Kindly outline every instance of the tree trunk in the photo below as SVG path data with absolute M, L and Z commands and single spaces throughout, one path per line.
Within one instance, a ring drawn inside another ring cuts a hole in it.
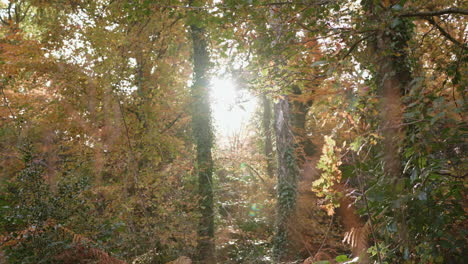
M 370 13 L 370 17 L 384 24 L 383 18 L 395 20 L 400 20 L 397 26 L 390 26 L 378 31 L 375 37 L 370 44 L 370 53 L 374 55 L 372 61 L 376 69 L 376 86 L 381 99 L 380 103 L 381 113 L 381 123 L 383 130 L 385 155 L 384 157 L 386 174 L 392 178 L 397 179 L 401 177 L 401 170 L 399 150 L 403 137 L 401 126 L 403 110 L 403 106 L 401 102 L 401 96 L 405 94 L 412 79 L 410 70 L 406 63 L 407 59 L 406 48 L 411 33 L 409 23 L 403 18 L 392 17 L 391 7 L 378 12 L 373 3 L 370 3 L 365 3 L 365 9 Z M 400 1 L 394 0 L 390 4 L 395 4 Z
M 385 30 L 378 33 L 374 44 L 375 56 L 376 54 L 375 63 L 377 70 L 376 75 L 378 92 L 381 98 L 380 106 L 381 110 L 381 124 L 383 129 L 385 156 L 384 157 L 386 174 L 392 178 L 397 179 L 401 177 L 402 170 L 400 163 L 399 149 L 404 136 L 401 127 L 401 123 L 403 119 L 403 106 L 401 102 L 401 98 L 411 80 L 410 70 L 405 65 L 406 56 L 403 49 L 406 47 L 407 39 L 400 37 L 409 33 L 400 31 L 406 30 L 406 28 L 392 30 Z
M 201 263 L 215 263 L 214 228 L 213 194 L 212 181 L 213 162 L 212 157 L 213 135 L 211 123 L 211 112 L 209 98 L 209 82 L 208 78 L 209 58 L 205 33 L 204 29 L 194 25 L 190 25 L 193 45 L 194 81 L 191 91 L 193 100 L 192 127 L 197 149 L 197 166 L 199 190 L 200 199 L 199 204 L 201 215 L 198 232 L 198 258 Z
M 312 156 L 315 152 L 316 148 L 312 142 L 307 134 L 306 128 L 307 116 L 309 110 L 312 105 L 312 99 L 305 102 L 298 100 L 303 94 L 299 87 L 293 85 L 292 90 L 294 97 L 290 100 L 292 107 L 291 119 L 293 126 L 292 130 L 293 130 L 296 139 L 297 139 L 300 150 L 299 156 L 300 156 L 301 163 L 305 163 L 307 158 Z
M 384 157 L 384 171 L 386 176 L 393 182 L 394 192 L 397 195 L 405 191 L 398 186 L 404 186 L 403 170 L 401 163 L 400 150 L 403 146 L 405 134 L 402 126 L 403 118 L 403 105 L 401 101 L 401 97 L 410 82 L 411 78 L 410 72 L 402 63 L 406 57 L 405 55 L 395 55 L 396 53 L 401 54 L 405 52 L 393 50 L 390 55 L 382 55 L 376 60 L 377 66 L 377 89 L 381 96 L 380 106 L 381 116 L 381 122 L 383 137 Z M 395 31 L 390 34 L 386 32 L 379 33 L 375 44 L 377 50 L 387 51 L 393 47 L 398 47 L 405 48 L 407 40 L 397 37 L 408 32 L 399 32 Z M 404 207 L 401 207 L 396 213 L 398 224 L 398 229 L 399 242 L 404 247 L 408 248 L 409 239 Z
M 266 158 L 267 171 L 267 175 L 271 178 L 275 177 L 274 176 L 273 153 L 272 139 L 271 126 L 270 128 L 272 115 L 271 103 L 266 94 L 262 94 L 263 114 L 263 118 L 262 123 L 264 134 L 265 139 L 264 144 L 264 154 Z
M 395 17 L 392 12 L 392 6 L 398 3 L 403 7 L 403 1 L 397 0 L 390 0 L 387 7 L 383 8 L 377 8 L 372 1 L 363 2 L 365 10 L 369 13 L 369 17 L 373 20 L 370 23 L 380 22 L 380 24 L 388 26 L 378 31 L 375 37 L 369 45 L 370 50 L 373 55 L 372 62 L 376 70 L 376 82 L 377 90 L 381 99 L 380 104 L 381 118 L 380 125 L 382 128 L 384 158 L 383 156 L 385 174 L 394 187 L 394 192 L 398 197 L 399 193 L 405 192 L 404 188 L 399 189 L 399 187 L 404 186 L 403 172 L 401 164 L 400 150 L 405 136 L 402 125 L 403 119 L 403 105 L 401 101 L 401 96 L 408 92 L 410 88 L 409 86 L 412 80 L 411 71 L 407 63 L 408 57 L 406 49 L 412 33 L 410 22 L 403 18 Z M 404 247 L 409 247 L 408 243 L 409 239 L 403 206 L 395 212 L 398 221 L 398 227 L 399 243 Z M 389 25 L 388 20 L 393 22 Z
M 278 165 L 277 178 L 278 176 L 277 191 L 277 210 L 276 227 L 274 241 L 273 254 L 276 262 L 280 262 L 289 256 L 289 244 L 288 231 L 290 218 L 294 213 L 296 201 L 298 171 L 296 163 L 294 143 L 290 122 L 290 113 L 289 104 L 287 99 L 280 99 L 275 106 L 275 120 L 276 142 Z

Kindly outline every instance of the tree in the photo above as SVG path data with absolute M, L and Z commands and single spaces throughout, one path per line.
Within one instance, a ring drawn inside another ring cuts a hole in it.
M 209 67 L 209 57 L 205 29 L 193 21 L 190 25 L 193 48 L 194 81 L 191 89 L 192 97 L 192 126 L 197 152 L 197 158 L 196 169 L 198 176 L 198 190 L 200 197 L 199 205 L 201 216 L 199 220 L 198 235 L 198 259 L 204 263 L 215 263 L 214 226 L 213 182 L 213 161 L 212 157 L 213 135 L 211 121 L 211 113 L 209 97 L 209 77 L 208 73 Z M 200 18 L 199 14 L 196 15 Z
M 394 192 L 406 192 L 406 190 L 396 187 L 404 185 L 404 181 L 400 153 L 404 139 L 404 133 L 402 129 L 403 115 L 402 95 L 410 91 L 409 85 L 412 81 L 411 70 L 408 66 L 407 48 L 409 40 L 412 34 L 410 22 L 405 18 L 398 18 L 393 15 L 392 6 L 404 4 L 399 1 L 390 1 L 387 6 L 377 7 L 370 0 L 368 2 L 363 2 L 364 8 L 368 13 L 369 18 L 379 22 L 390 26 L 377 31 L 370 41 L 368 46 L 371 54 L 374 54 L 373 64 L 376 70 L 375 72 L 377 92 L 381 97 L 380 105 L 382 134 L 384 138 L 383 142 L 384 154 L 383 160 L 384 168 L 384 172 L 390 180 L 395 186 Z M 405 218 L 405 210 L 402 206 L 400 211 L 396 212 L 398 216 L 399 234 L 401 243 L 408 247 L 409 238 Z M 386 19 L 387 21 L 380 21 L 380 19 Z M 388 21 L 393 22 L 389 24 Z
M 280 262 L 288 258 L 291 253 L 289 239 L 290 219 L 293 215 L 295 209 L 296 201 L 298 173 L 293 136 L 291 129 L 289 101 L 285 98 L 281 98 L 275 105 L 275 122 L 276 144 L 278 164 L 277 179 L 277 198 L 276 227 L 274 241 L 273 254 L 276 262 Z

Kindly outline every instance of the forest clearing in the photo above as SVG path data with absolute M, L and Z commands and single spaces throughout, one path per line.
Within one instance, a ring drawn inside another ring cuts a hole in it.
M 459 0 L 0 0 L 0 264 L 212 264 L 217 263 L 352 264 L 466 264 L 468 237 L 467 149 L 466 96 L 468 84 L 468 1 Z

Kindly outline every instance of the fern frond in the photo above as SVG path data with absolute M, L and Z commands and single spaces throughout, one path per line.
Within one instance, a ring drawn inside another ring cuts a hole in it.
M 367 248 L 367 239 L 371 231 L 370 225 L 370 221 L 368 221 L 361 227 L 351 228 L 351 230 L 347 232 L 346 232 L 342 242 L 345 243 L 350 244 L 352 248 Z

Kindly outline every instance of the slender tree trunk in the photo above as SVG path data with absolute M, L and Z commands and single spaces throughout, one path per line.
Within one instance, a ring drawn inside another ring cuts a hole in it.
M 271 103 L 266 94 L 262 94 L 263 114 L 263 118 L 262 123 L 264 134 L 265 139 L 264 144 L 264 154 L 266 158 L 267 171 L 267 175 L 271 178 L 275 177 L 274 176 L 273 153 L 272 138 L 271 127 L 272 111 L 271 107 Z
M 137 111 L 137 117 L 145 133 L 148 126 L 148 118 L 150 111 L 150 93 L 148 80 L 150 75 L 150 69 L 146 66 L 147 62 L 145 61 L 143 52 L 141 50 L 136 52 L 137 56 L 136 57 L 137 66 L 136 64 L 136 75 L 135 73 L 136 80 L 138 99 L 138 106 L 140 109 L 140 111 Z
M 201 214 L 198 232 L 198 257 L 201 263 L 215 263 L 214 228 L 213 194 L 212 181 L 213 162 L 212 157 L 213 135 L 211 123 L 211 112 L 209 98 L 209 82 L 208 78 L 209 60 L 209 55 L 207 49 L 205 30 L 195 25 L 190 25 L 193 45 L 194 81 L 191 91 L 193 103 L 192 124 L 193 132 L 196 143 L 197 153 L 197 166 L 199 190 L 200 199 L 199 206 Z
M 283 95 L 284 98 L 280 98 L 274 107 L 275 117 L 276 149 L 277 155 L 277 201 L 275 231 L 273 242 L 273 257 L 275 262 L 278 263 L 288 259 L 291 255 L 291 244 L 289 231 L 291 218 L 294 214 L 296 204 L 297 190 L 298 170 L 296 162 L 293 132 L 291 131 L 290 106 L 287 95 Z M 272 28 L 271 26 L 272 34 L 276 37 L 271 47 L 278 48 L 284 30 L 283 25 L 277 10 L 273 7 L 270 7 L 269 12 Z
M 275 120 L 276 144 L 278 163 L 278 168 L 277 175 L 278 179 L 277 188 L 277 209 L 276 228 L 275 232 L 273 254 L 276 262 L 280 262 L 286 259 L 289 255 L 289 223 L 291 216 L 293 216 L 296 203 L 298 171 L 296 163 L 294 143 L 290 123 L 290 107 L 287 99 L 280 99 L 275 106 Z
M 151 91 L 149 83 L 150 75 L 150 69 L 146 58 L 140 46 L 136 52 L 136 74 L 135 74 L 138 98 L 137 99 L 138 111 L 136 111 L 136 115 L 140 128 L 138 131 L 138 135 L 141 139 L 136 142 L 136 147 L 141 153 L 137 162 L 138 164 L 138 170 L 142 169 L 151 164 L 150 157 L 151 154 L 144 150 L 148 147 L 148 140 L 152 141 L 148 135 L 152 135 L 155 122 L 151 115 L 154 115 L 154 111 L 151 111 Z M 153 126 L 149 125 L 153 123 Z

